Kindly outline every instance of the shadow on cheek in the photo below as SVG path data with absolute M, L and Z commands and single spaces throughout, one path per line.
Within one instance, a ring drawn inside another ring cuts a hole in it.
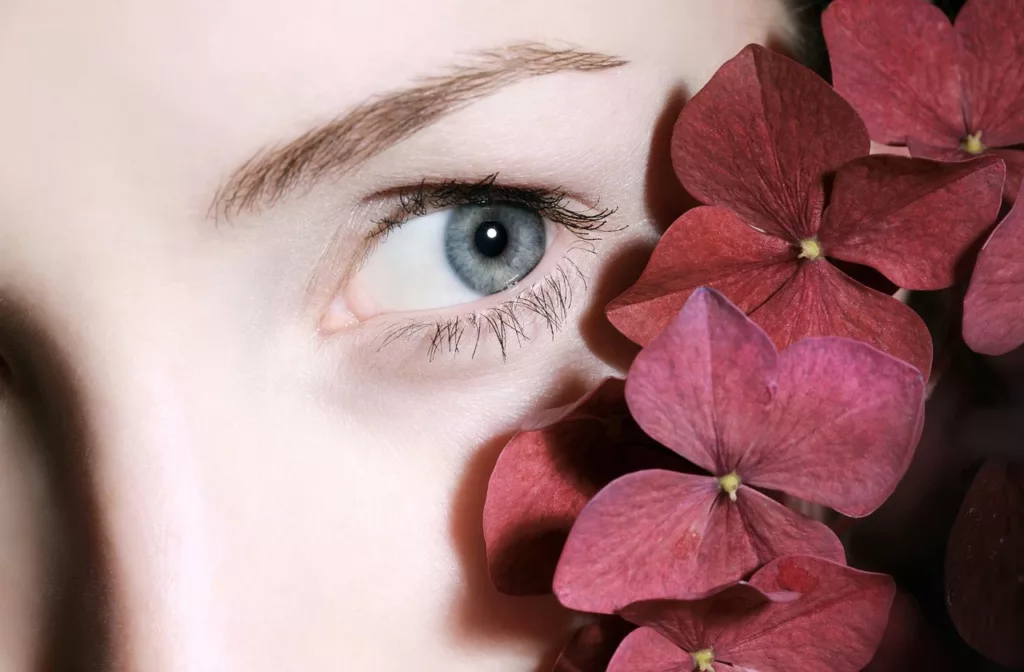
M 644 182 L 644 205 L 659 234 L 663 233 L 681 214 L 700 203 L 684 189 L 675 174 L 671 159 L 671 140 L 675 124 L 681 111 L 689 97 L 686 90 L 680 86 L 670 92 L 657 119 L 652 133 Z
M 640 348 L 617 330 L 606 317 L 605 306 L 635 283 L 646 265 L 655 242 L 637 240 L 617 250 L 614 254 L 603 260 L 602 269 L 592 286 L 593 297 L 580 320 L 580 333 L 588 349 L 589 353 L 616 371 L 617 375 L 624 376 Z
M 44 467 L 55 516 L 51 528 L 44 533 L 53 539 L 52 556 L 46 559 L 46 585 L 36 587 L 50 598 L 45 621 L 41 629 L 41 659 L 36 670 L 25 672 L 94 672 L 110 669 L 111 629 L 109 584 L 103 554 L 95 485 L 89 463 L 86 424 L 82 412 L 82 403 L 75 385 L 77 373 L 60 349 L 30 317 L 30 311 L 8 300 L 0 313 L 0 349 L 13 356 L 17 371 L 5 371 L 19 406 L 23 408 L 34 431 L 31 443 Z
M 478 647 L 483 643 L 522 650 L 525 645 L 536 647 L 539 662 L 538 671 L 550 669 L 571 633 L 573 613 L 560 606 L 552 595 L 535 597 L 512 597 L 498 592 L 491 583 L 488 574 L 482 527 L 483 510 L 488 482 L 495 463 L 511 434 L 505 434 L 479 448 L 468 461 L 458 489 L 452 503 L 450 532 L 463 572 L 463 584 L 454 601 L 452 612 L 452 626 L 453 638 L 458 646 Z
M 635 230 L 641 224 L 631 222 L 621 234 L 631 236 L 631 242 L 616 249 L 612 255 L 602 260 L 601 269 L 591 290 L 590 304 L 580 323 L 581 334 L 591 353 L 623 376 L 639 349 L 612 326 L 605 316 L 605 306 L 633 285 L 640 277 L 661 234 L 686 211 L 700 204 L 683 187 L 677 179 L 671 160 L 671 140 L 674 127 L 679 114 L 688 98 L 686 90 L 681 86 L 669 91 L 652 130 L 643 182 L 642 211 L 647 218 L 648 230 Z

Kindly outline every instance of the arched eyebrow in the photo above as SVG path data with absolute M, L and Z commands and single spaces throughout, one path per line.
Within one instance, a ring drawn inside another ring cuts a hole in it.
M 301 186 L 308 186 L 326 177 L 336 178 L 449 114 L 520 80 L 564 71 L 587 72 L 604 71 L 624 65 L 627 61 L 610 55 L 574 48 L 557 48 L 537 43 L 520 43 L 497 49 L 475 52 L 467 63 L 458 65 L 445 75 L 425 78 L 409 88 L 385 94 L 361 104 L 341 116 L 282 145 L 269 147 L 259 152 L 238 168 L 217 192 L 210 210 L 211 218 L 231 217 L 244 211 L 268 207 Z

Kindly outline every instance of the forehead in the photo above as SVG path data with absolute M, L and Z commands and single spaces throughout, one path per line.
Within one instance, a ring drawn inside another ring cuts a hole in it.
M 750 41 L 764 39 L 765 26 L 783 26 L 778 0 L 680 0 L 671 4 L 658 0 L 529 0 L 482 2 L 475 0 L 375 0 L 371 2 L 324 0 L 101 0 L 71 3 L 60 0 L 0 0 L 0 82 L 5 92 L 0 119 L 0 219 L 18 218 L 19 203 L 50 197 L 58 187 L 66 205 L 116 196 L 109 192 L 130 181 L 153 208 L 203 183 L 205 199 L 229 171 L 260 148 L 287 140 L 365 100 L 441 72 L 468 53 L 528 40 L 572 45 L 630 60 L 631 67 L 676 71 L 692 89 L 701 84 L 721 61 Z
M 230 126 L 266 124 L 282 107 L 304 110 L 363 98 L 444 66 L 460 53 L 522 40 L 551 40 L 636 59 L 665 57 L 667 67 L 683 66 L 697 77 L 725 49 L 749 37 L 744 28 L 779 24 L 780 6 L 776 0 L 680 0 L 671 4 L 655 0 L 529 0 L 481 2 L 477 0 L 376 0 L 372 2 L 323 0 L 98 0 L 70 3 L 58 0 L 3 0 L 0 4 L 0 80 L 30 97 L 24 103 L 46 102 L 56 115 L 69 113 L 59 103 L 73 100 L 121 120 L 149 104 L 186 120 L 193 115 L 245 115 Z M 119 100 L 109 100 L 115 90 Z

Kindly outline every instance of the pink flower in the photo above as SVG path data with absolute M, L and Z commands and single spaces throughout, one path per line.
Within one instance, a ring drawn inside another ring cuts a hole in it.
M 698 476 L 655 468 L 621 476 L 598 493 L 583 509 L 569 535 L 554 578 L 554 592 L 565 606 L 584 611 L 612 614 L 628 603 L 655 598 L 686 599 L 731 584 L 774 558 L 789 554 L 814 555 L 844 562 L 842 544 L 826 526 L 791 511 L 754 487 L 783 492 L 857 517 L 870 513 L 889 496 L 910 462 L 923 422 L 924 381 L 918 370 L 863 343 L 841 338 L 807 338 L 778 353 L 766 334 L 716 292 L 704 289 L 695 292 L 674 322 L 637 356 L 626 381 L 626 398 L 634 418 L 650 436 L 711 474 Z
M 642 626 L 626 638 L 610 662 L 607 672 L 749 672 L 753 670 L 797 672 L 857 672 L 869 663 L 882 638 L 896 588 L 888 576 L 861 572 L 817 558 L 789 556 L 771 562 L 752 576 L 749 582 L 729 587 L 701 600 L 690 602 L 659 600 L 628 605 L 621 612 L 624 617 Z
M 990 355 L 1005 354 L 1024 343 L 1024 206 L 1019 201 L 993 232 L 978 257 L 964 303 L 963 336 L 967 345 L 977 352 Z
M 683 187 L 707 205 L 685 212 L 665 233 L 638 283 L 608 306 L 608 317 L 627 337 L 645 346 L 675 317 L 689 294 L 701 285 L 719 290 L 764 328 L 779 348 L 808 336 L 847 336 L 867 342 L 927 373 L 931 362 L 931 341 L 924 323 L 909 307 L 852 279 L 831 260 L 873 267 L 901 288 L 938 289 L 953 285 L 957 262 L 998 215 L 1004 178 L 1003 163 L 992 156 L 954 165 L 893 156 L 869 156 L 868 132 L 852 107 L 816 75 L 791 60 L 752 45 L 724 65 L 682 110 L 672 137 L 672 162 Z
M 1024 152 L 1012 146 L 1024 143 L 1024 4 L 1017 0 L 967 0 L 952 25 L 940 9 L 927 0 L 835 0 L 823 14 L 822 23 L 830 55 L 835 87 L 862 115 L 874 141 L 885 144 L 906 145 L 914 156 L 947 160 L 963 160 L 985 153 L 1003 158 L 1007 166 L 1006 198 L 1011 201 L 1018 193 L 1024 168 Z

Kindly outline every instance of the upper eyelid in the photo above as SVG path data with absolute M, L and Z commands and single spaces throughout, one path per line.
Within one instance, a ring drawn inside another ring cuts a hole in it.
M 618 231 L 626 227 L 607 227 L 608 220 L 617 212 L 617 208 L 602 208 L 599 204 L 589 205 L 583 199 L 560 188 L 542 187 L 503 183 L 498 180 L 498 174 L 494 173 L 480 180 L 445 180 L 433 182 L 423 181 L 418 186 L 393 189 L 375 194 L 370 199 L 393 199 L 396 206 L 389 215 L 379 220 L 369 238 L 379 243 L 390 232 L 412 218 L 447 208 L 468 205 L 487 205 L 495 203 L 508 203 L 534 209 L 555 223 L 563 225 L 581 237 L 587 237 L 594 231 Z M 572 206 L 571 202 L 580 202 L 580 207 Z

